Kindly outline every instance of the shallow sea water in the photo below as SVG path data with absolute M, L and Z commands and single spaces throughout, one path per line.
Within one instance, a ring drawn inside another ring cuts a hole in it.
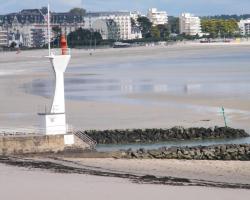
M 98 65 L 69 67 L 65 75 L 65 88 L 66 98 L 75 100 L 114 101 L 121 101 L 129 103 L 134 103 L 125 95 L 136 93 L 161 93 L 177 95 L 195 95 L 225 97 L 235 97 L 250 98 L 250 52 L 242 52 L 223 55 L 211 54 L 200 56 L 196 54 L 185 57 L 163 58 L 157 59 L 152 58 L 135 61 L 124 61 L 116 63 Z M 40 79 L 36 79 L 24 87 L 26 92 L 38 95 L 49 97 L 53 94 L 53 87 L 54 83 L 50 80 L 46 81 Z
M 212 97 L 225 98 L 233 98 L 248 99 L 250 108 L 250 51 L 240 51 L 213 52 L 203 53 L 183 54 L 176 56 L 168 56 L 159 58 L 154 56 L 141 60 L 123 60 L 119 62 L 106 63 L 95 65 L 87 65 L 85 64 L 73 67 L 69 67 L 65 75 L 65 93 L 67 99 L 83 101 L 100 101 L 122 103 L 126 104 L 163 105 L 173 106 L 200 110 L 205 112 L 210 111 L 217 112 L 214 107 L 185 104 L 157 101 L 153 99 L 140 99 L 128 98 L 128 94 L 161 94 L 187 96 L 200 96 L 208 98 Z M 30 83 L 23 86 L 25 92 L 47 97 L 51 97 L 53 93 L 53 87 L 54 83 L 51 78 L 50 80 L 35 79 Z M 114 146 L 115 149 L 122 148 L 138 148 L 142 147 L 149 148 L 154 148 L 162 146 L 174 145 L 178 144 L 172 141 L 168 143 L 142 145 L 122 145 Z M 202 142 L 203 145 L 207 145 L 221 143 L 250 143 L 250 139 L 239 139 L 235 140 L 211 140 Z M 177 141 L 179 145 L 199 145 L 202 141 Z M 247 110 L 237 110 L 238 113 L 243 113 L 245 117 L 250 119 L 250 112 Z M 107 147 L 100 145 L 98 149 L 104 149 Z M 107 148 L 111 149 L 114 147 L 110 146 Z

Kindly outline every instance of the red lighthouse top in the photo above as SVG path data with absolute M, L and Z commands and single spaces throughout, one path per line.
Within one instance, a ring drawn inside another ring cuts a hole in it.
M 62 51 L 62 55 L 66 55 L 67 53 L 68 46 L 67 45 L 67 41 L 65 35 L 61 35 L 60 42 L 61 49 Z

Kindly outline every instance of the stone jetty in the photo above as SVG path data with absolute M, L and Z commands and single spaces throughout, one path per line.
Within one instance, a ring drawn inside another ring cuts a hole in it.
M 99 131 L 95 130 L 83 132 L 88 135 L 93 139 L 99 144 L 119 144 L 140 143 L 150 143 L 170 141 L 177 140 L 203 139 L 213 139 L 232 138 L 249 137 L 248 133 L 243 130 L 239 129 L 235 129 L 227 127 L 202 128 L 191 128 L 176 127 L 168 129 L 143 129 L 121 130 L 109 130 Z
M 224 144 L 222 145 L 203 146 L 189 147 L 169 147 L 171 148 L 163 147 L 156 150 L 150 150 L 140 149 L 136 151 L 129 150 L 125 151 L 116 152 L 115 156 L 112 156 L 116 158 L 133 159 L 174 159 L 197 160 L 237 160 L 250 161 L 250 144 L 242 144 L 238 145 L 232 144 Z

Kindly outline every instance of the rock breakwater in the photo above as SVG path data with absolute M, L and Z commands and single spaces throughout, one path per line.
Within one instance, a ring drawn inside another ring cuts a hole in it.
M 156 150 L 150 150 L 140 149 L 136 151 L 129 150 L 116 153 L 116 158 L 135 159 L 174 159 L 197 160 L 237 160 L 250 161 L 250 144 L 242 144 L 238 145 L 232 144 L 226 144 L 224 145 L 201 146 L 191 147 L 171 147 L 169 148 L 163 147 Z
M 145 143 L 162 142 L 174 140 L 178 140 L 201 139 L 205 139 L 228 138 L 233 138 L 248 137 L 249 135 L 243 130 L 239 129 L 235 129 L 227 127 L 203 128 L 189 128 L 176 127 L 169 129 L 143 129 L 121 130 L 111 130 L 97 131 L 95 130 L 83 132 L 88 135 L 93 139 L 99 144 L 117 144 L 140 143 Z

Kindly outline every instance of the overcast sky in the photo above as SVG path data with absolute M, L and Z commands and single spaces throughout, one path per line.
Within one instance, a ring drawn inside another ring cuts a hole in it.
M 161 10 L 165 10 L 171 15 L 178 15 L 182 12 L 189 12 L 193 13 L 197 15 L 204 15 L 227 14 L 250 14 L 250 0 L 0 0 L 0 14 L 5 14 L 11 12 L 17 12 L 22 9 L 29 8 L 39 8 L 46 5 L 50 1 L 52 11 L 68 11 L 70 8 L 82 6 L 89 11 L 115 11 L 113 10 L 122 11 L 130 11 L 137 10 L 145 13 L 148 8 L 155 7 Z

